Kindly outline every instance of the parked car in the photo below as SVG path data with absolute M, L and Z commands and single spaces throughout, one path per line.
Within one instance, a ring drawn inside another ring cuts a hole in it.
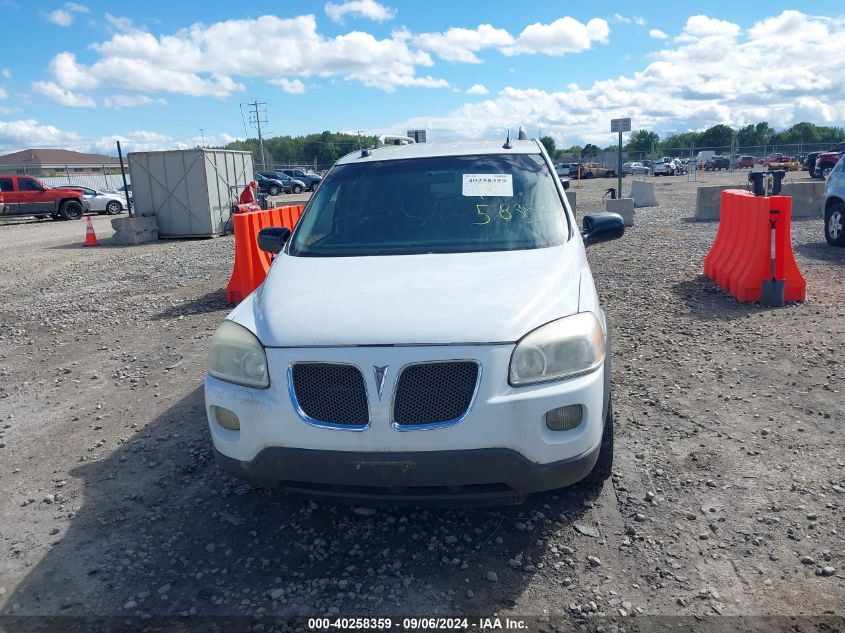
M 629 163 L 623 163 L 622 167 L 622 171 L 623 175 L 647 175 L 650 173 L 650 169 L 641 162 L 631 162 Z
M 772 170 L 799 171 L 801 170 L 801 163 L 796 158 L 792 157 L 784 156 L 780 161 L 772 160 L 767 163 L 767 169 Z
M 816 173 L 816 162 L 819 156 L 824 152 L 819 151 L 817 152 L 812 152 L 807 154 L 804 163 L 805 168 L 808 170 L 811 178 L 822 178 L 821 174 Z M 833 146 L 825 151 L 832 152 L 845 152 L 845 140 Z
M 584 164 L 579 164 L 574 176 L 579 178 L 579 170 L 581 179 L 590 179 L 596 177 L 616 177 L 616 172 L 612 169 L 603 167 L 595 163 L 586 163 Z
M 834 246 L 845 247 L 845 160 L 841 160 L 828 175 L 823 200 L 826 242 Z
M 277 178 L 271 178 L 256 172 L 254 176 L 259 192 L 272 196 L 277 196 L 285 192 L 285 184 Z
M 684 168 L 677 160 L 669 157 L 664 157 L 655 162 L 652 166 L 652 172 L 654 176 L 673 176 L 682 172 Z
M 120 194 L 103 192 L 83 186 L 73 185 L 68 185 L 67 188 L 76 189 L 82 192 L 83 196 L 90 203 L 90 211 L 102 214 L 117 215 L 127 208 L 127 202 L 125 196 Z
M 3 215 L 22 216 L 49 217 L 56 219 L 76 220 L 81 218 L 90 209 L 90 205 L 79 190 L 66 187 L 58 187 L 52 188 L 33 176 L 17 175 L 0 175 L 0 189 L 3 199 Z
M 283 174 L 292 179 L 297 180 L 303 183 L 308 191 L 314 191 L 322 180 L 322 176 L 312 173 L 307 173 L 298 168 L 283 168 L 275 170 L 276 176 L 279 177 Z
M 291 193 L 298 194 L 306 189 L 306 184 L 300 180 L 292 179 L 288 174 L 272 172 L 258 172 L 255 177 L 260 176 L 265 179 L 273 181 L 281 185 L 283 193 Z M 268 193 L 272 196 L 279 195 L 279 193 L 269 193 L 270 186 L 268 183 Z M 275 187 L 272 188 L 275 192 Z
M 726 169 L 730 169 L 731 165 L 730 157 L 725 156 L 715 156 L 710 159 L 705 163 L 704 168 L 705 170 L 712 171 Z
M 785 157 L 784 153 L 776 152 L 777 153 L 772 153 L 768 155 L 762 160 L 762 164 L 767 167 L 772 163 L 778 163 L 782 162 Z
M 572 168 L 570 163 L 559 163 L 554 166 L 556 174 L 560 177 L 566 177 L 571 175 Z
M 755 157 L 751 156 L 740 156 L 740 157 L 735 167 L 740 168 L 748 168 L 753 169 L 755 165 Z
M 614 422 L 611 393 L 609 328 L 591 276 L 584 246 L 620 237 L 625 229 L 619 214 L 586 215 L 580 232 L 548 153 L 537 140 L 512 140 L 507 145 L 479 142 L 410 144 L 359 151 L 339 159 L 310 200 L 296 228 L 266 227 L 258 235 L 259 248 L 276 256 L 262 285 L 227 316 L 212 337 L 205 388 L 206 411 L 216 459 L 222 468 L 240 478 L 333 497 L 391 500 L 518 502 L 532 492 L 561 488 L 585 477 L 598 482 L 611 476 Z
M 815 171 L 818 177 L 826 179 L 840 161 L 843 155 L 845 155 L 845 150 L 840 150 L 838 151 L 831 151 L 820 154 L 816 160 Z
M 115 194 L 123 196 L 124 198 L 128 198 L 129 201 L 132 201 L 133 197 L 132 192 L 132 187 L 131 183 L 123 186 L 107 190 L 105 193 L 111 194 Z

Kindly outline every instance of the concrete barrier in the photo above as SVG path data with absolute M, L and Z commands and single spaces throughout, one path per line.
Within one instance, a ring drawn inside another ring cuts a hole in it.
M 825 183 L 821 181 L 802 181 L 783 183 L 781 194 L 791 196 L 793 200 L 792 218 L 817 217 L 822 217 L 822 201 Z M 718 221 L 720 217 L 720 196 L 722 191 L 728 189 L 745 189 L 740 185 L 725 185 L 723 186 L 703 186 L 698 188 L 696 200 L 695 217 L 696 221 Z
M 573 214 L 574 216 L 576 212 L 577 192 L 568 190 L 566 190 L 565 193 Z
M 606 211 L 619 214 L 623 219 L 626 227 L 632 227 L 634 224 L 635 209 L 634 208 L 634 200 L 631 198 L 624 198 L 614 199 L 606 198 L 605 203 Z
M 631 181 L 630 196 L 633 199 L 635 208 L 658 206 L 654 183 L 640 180 L 635 180 Z
M 158 226 L 156 217 L 152 215 L 150 216 L 141 216 L 118 218 L 112 219 L 111 223 L 115 233 L 109 243 L 116 245 L 137 245 L 158 240 Z

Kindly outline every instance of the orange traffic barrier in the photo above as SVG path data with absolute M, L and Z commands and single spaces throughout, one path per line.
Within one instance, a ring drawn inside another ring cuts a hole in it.
M 91 216 L 87 216 L 86 234 L 84 242 L 84 246 L 99 246 L 92 222 Z
M 269 227 L 286 227 L 293 230 L 303 211 L 303 205 L 295 205 L 264 210 L 237 213 L 232 216 L 235 240 L 235 257 L 232 275 L 227 286 L 227 300 L 231 303 L 239 303 L 263 282 L 269 270 L 272 260 L 271 255 L 262 251 L 257 247 L 257 236 L 261 229 Z
M 784 281 L 784 300 L 802 302 L 806 300 L 806 283 L 797 266 L 791 244 L 791 222 L 792 198 L 788 196 L 756 196 L 745 190 L 726 190 L 721 193 L 720 223 L 714 243 L 704 261 L 704 274 L 741 302 L 757 302 L 761 300 L 763 282 L 771 280 L 772 222 L 774 226 L 775 279 Z

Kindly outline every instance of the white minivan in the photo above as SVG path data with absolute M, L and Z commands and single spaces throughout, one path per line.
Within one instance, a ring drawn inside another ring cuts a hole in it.
M 335 164 L 309 202 L 295 230 L 267 228 L 258 237 L 259 248 L 277 255 L 263 284 L 228 315 L 212 338 L 205 389 L 206 408 L 216 459 L 223 469 L 245 480 L 339 499 L 441 502 L 516 503 L 535 492 L 560 488 L 586 478 L 602 481 L 611 473 L 613 450 L 609 331 L 588 264 L 584 246 L 622 236 L 623 219 L 615 214 L 586 215 L 581 232 L 544 146 L 535 140 L 509 140 L 505 143 L 472 141 L 390 145 L 350 153 Z

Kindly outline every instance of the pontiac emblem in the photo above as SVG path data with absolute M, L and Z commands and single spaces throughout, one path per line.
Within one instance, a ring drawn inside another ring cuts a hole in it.
M 387 371 L 390 366 L 373 366 L 374 373 L 377 391 L 380 400 L 381 400 L 385 379 Z

